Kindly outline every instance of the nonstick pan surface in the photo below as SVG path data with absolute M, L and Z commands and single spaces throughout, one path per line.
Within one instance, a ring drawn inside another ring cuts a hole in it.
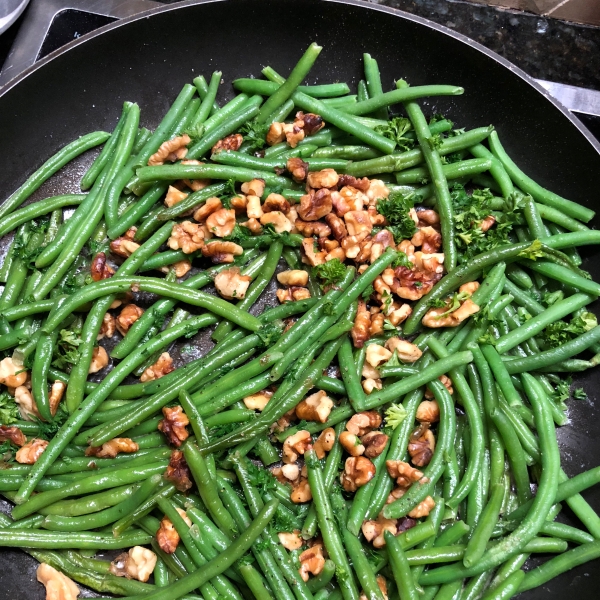
M 598 210 L 598 178 L 600 171 L 600 147 L 580 123 L 554 102 L 519 69 L 471 40 L 422 19 L 394 10 L 356 1 L 330 2 L 315 0 L 228 0 L 175 4 L 104 27 L 58 50 L 0 90 L 0 189 L 5 198 L 51 154 L 79 135 L 96 129 L 113 129 L 125 99 L 140 103 L 143 126 L 154 128 L 184 83 L 218 69 L 224 72 L 219 101 L 227 100 L 234 94 L 229 82 L 237 77 L 260 76 L 260 69 L 268 64 L 285 75 L 312 40 L 325 46 L 308 82 L 345 81 L 354 86 L 362 76 L 362 52 L 369 52 L 378 59 L 385 88 L 390 89 L 395 79 L 404 78 L 413 85 L 438 82 L 464 86 L 465 96 L 423 102 L 428 113 L 444 113 L 461 128 L 495 124 L 508 152 L 526 172 L 551 190 Z M 596 403 L 600 381 L 598 370 L 576 377 L 577 386 L 585 387 L 590 400 L 570 402 L 570 422 L 558 433 L 566 472 L 573 474 L 600 464 L 600 425 Z M 0 550 L 0 600 L 37 600 L 46 597 L 42 586 L 35 582 L 36 562 L 18 550 Z M 600 584 L 598 562 L 577 568 L 541 588 L 522 595 L 526 599 L 562 599 L 574 593 L 582 600 L 596 598 Z M 92 160 L 92 152 L 70 168 L 66 168 L 37 192 L 36 199 L 61 191 L 76 191 L 83 170 Z M 587 252 L 583 266 L 600 281 L 599 253 Z M 586 498 L 600 510 L 600 490 L 587 493 Z M 272 292 L 263 300 L 272 301 Z

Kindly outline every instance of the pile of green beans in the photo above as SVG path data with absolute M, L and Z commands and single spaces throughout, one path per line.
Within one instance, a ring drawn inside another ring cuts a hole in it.
M 132 600 L 222 599 L 293 600 L 397 600 L 501 600 L 542 585 L 580 564 L 600 558 L 600 518 L 581 493 L 600 482 L 600 467 L 569 477 L 562 468 L 555 429 L 568 423 L 569 374 L 600 364 L 600 328 L 590 310 L 600 291 L 587 272 L 577 247 L 600 244 L 600 233 L 587 226 L 595 212 L 546 189 L 526 175 L 507 154 L 493 125 L 458 131 L 449 119 L 427 119 L 418 103 L 422 98 L 462 95 L 459 85 L 410 86 L 399 77 L 394 90 L 384 90 L 376 58 L 364 54 L 364 76 L 354 94 L 346 83 L 303 85 L 323 48 L 312 43 L 286 78 L 267 65 L 261 79 L 235 79 L 238 95 L 222 107 L 216 102 L 222 72 L 186 83 L 154 132 L 140 127 L 140 106 L 127 101 L 112 133 L 93 132 L 76 139 L 51 157 L 0 205 L 0 236 L 14 236 L 0 270 L 0 381 L 8 388 L 0 393 L 0 494 L 14 505 L 10 516 L 0 515 L 0 546 L 18 547 L 77 582 L 100 593 Z M 345 176 L 344 186 L 386 185 L 389 202 L 402 201 L 403 215 L 376 211 L 383 198 L 361 197 L 373 225 L 397 237 L 365 260 L 346 261 L 331 279 L 307 265 L 326 240 L 274 228 L 250 235 L 238 204 L 232 240 L 240 249 L 220 264 L 171 243 L 174 228 L 216 196 L 228 210 L 246 182 L 262 179 L 265 199 L 275 193 L 302 210 L 306 189 L 291 174 L 290 158 L 312 175 L 326 169 Z M 23 205 L 63 165 L 102 144 L 81 181 L 82 194 L 64 193 Z M 441 258 L 431 285 L 422 290 L 405 273 L 427 274 L 426 258 L 397 232 L 400 218 L 438 236 Z M 489 200 L 476 240 L 506 227 L 507 236 L 471 255 L 457 198 L 478 193 Z M 95 555 L 106 550 L 126 550 L 144 545 L 156 560 L 151 580 L 125 577 L 117 565 Z M 296 144 L 268 139 L 279 123 L 290 124 L 298 110 L 319 115 L 326 125 Z M 307 298 L 273 306 L 273 289 L 283 267 L 308 271 Z M 232 268 L 250 283 L 244 298 L 221 298 L 209 290 L 216 277 Z M 190 137 L 186 157 L 155 163 L 165 143 L 185 135 Z M 110 331 L 111 318 L 132 302 L 145 307 L 131 324 L 117 320 L 119 334 Z M 359 324 L 366 306 L 372 325 L 385 308 L 384 325 L 361 340 Z M 318 393 L 329 404 L 326 414 L 299 420 Z M 152 380 L 164 352 L 177 353 L 176 366 Z M 444 306 L 445 326 L 425 327 L 423 317 Z M 529 571 L 523 567 L 531 554 L 557 555 Z M 402 303 L 411 306 L 403 323 L 393 325 L 390 314 Z M 468 300 L 476 307 L 465 320 L 451 316 Z M 175 204 L 162 200 L 187 185 L 193 190 Z M 563 502 L 572 510 L 571 524 L 556 521 Z M 222 150 L 220 140 L 241 137 L 235 150 Z M 414 354 L 387 351 L 402 339 Z M 373 451 L 365 436 L 373 431 L 382 444 Z M 41 446 L 35 458 L 23 458 L 26 449 Z M 180 410 L 182 422 L 173 424 L 169 415 Z M 351 448 L 344 434 L 359 431 Z M 391 106 L 403 108 L 406 117 L 391 113 Z M 191 180 L 211 180 L 195 188 Z

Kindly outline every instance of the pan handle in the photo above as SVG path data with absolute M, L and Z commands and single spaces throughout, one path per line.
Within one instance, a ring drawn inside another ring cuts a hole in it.
M 586 89 L 575 86 L 542 80 L 536 80 L 551 96 L 557 100 L 571 112 L 581 113 L 594 116 L 600 116 L 600 91 Z
M 35 63 L 38 58 L 43 41 L 55 17 L 60 13 L 67 10 L 75 10 L 118 19 L 128 17 L 164 4 L 153 0 L 37 0 L 30 3 L 26 17 L 21 26 L 0 74 L 0 87 L 18 75 L 24 70 Z

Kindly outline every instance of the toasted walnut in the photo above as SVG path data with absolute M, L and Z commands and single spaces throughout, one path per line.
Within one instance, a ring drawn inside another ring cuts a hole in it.
M 395 269 L 385 269 L 382 275 L 382 278 L 395 294 L 404 299 L 409 300 L 417 300 L 429 292 L 435 283 L 440 280 L 443 274 L 434 271 L 430 272 L 417 268 L 410 269 L 401 265 Z
M 354 492 L 360 487 L 366 484 L 375 476 L 376 470 L 374 465 L 369 459 L 362 456 L 352 456 L 346 459 L 344 472 L 341 474 L 340 481 L 345 491 L 350 492 Z
M 165 418 L 158 423 L 158 428 L 166 436 L 169 443 L 177 447 L 181 446 L 182 442 L 188 438 L 189 434 L 185 427 L 189 424 L 189 419 L 185 414 L 181 406 L 176 406 L 172 408 L 163 407 L 162 411 Z
M 172 271 L 175 273 L 176 278 L 181 278 L 187 274 L 191 270 L 192 266 L 191 262 L 186 259 L 182 260 L 162 267 L 161 266 L 159 270 L 164 273 L 167 274 Z
M 313 447 L 318 458 L 320 459 L 324 458 L 325 454 L 331 450 L 335 442 L 335 432 L 333 428 L 329 427 L 323 430 L 315 442 Z
M 448 392 L 452 395 L 454 391 L 453 389 L 452 382 L 447 375 L 441 375 L 438 379 L 446 388 Z M 426 388 L 425 397 L 427 399 L 433 399 L 435 396 L 429 387 Z
M 242 183 L 241 188 L 242 193 L 249 195 L 260 197 L 264 194 L 265 186 L 265 179 L 256 178 L 258 179 L 253 179 L 247 182 Z
M 182 191 L 173 186 L 169 186 L 164 200 L 164 204 L 168 207 L 171 207 L 185 199 L 188 195 L 188 193 Z
M 125 336 L 128 331 L 135 321 L 137 321 L 145 311 L 141 308 L 134 304 L 127 304 L 121 311 L 119 315 L 116 319 L 116 327 L 121 335 Z
M 344 216 L 345 223 L 350 236 L 353 236 L 371 232 L 373 226 L 371 222 L 367 211 L 349 211 Z
M 206 220 L 206 225 L 211 232 L 217 237 L 226 237 L 232 233 L 236 223 L 235 214 L 235 209 L 226 209 L 222 208 L 212 213 Z
M 291 232 L 293 227 L 292 224 L 288 218 L 281 212 L 277 211 L 272 211 L 264 214 L 260 219 L 260 223 L 264 226 L 268 225 L 272 225 L 276 233 Z
M 34 464 L 45 450 L 49 443 L 48 441 L 41 439 L 33 438 L 19 449 L 16 453 L 15 458 L 18 463 L 25 464 Z
M 277 278 L 278 282 L 284 285 L 293 286 L 306 286 L 308 283 L 308 272 L 303 270 L 287 270 L 277 274 Z
M 243 398 L 243 402 L 248 409 L 262 411 L 266 406 L 273 395 L 273 392 L 270 390 L 264 390 L 262 391 Z
M 191 472 L 182 451 L 177 450 L 173 450 L 170 456 L 170 460 L 164 475 L 165 479 L 172 482 L 180 492 L 184 493 L 190 489 L 193 485 Z
M 110 244 L 110 251 L 114 254 L 126 258 L 132 255 L 141 245 L 133 241 L 127 237 L 120 237 L 113 240 Z
M 140 378 L 141 383 L 158 379 L 174 371 L 173 360 L 168 352 L 162 352 L 157 361 L 144 370 Z
M 480 311 L 480 307 L 469 298 L 461 303 L 459 308 L 447 314 L 450 305 L 437 308 L 431 308 L 425 315 L 422 320 L 423 325 L 430 328 L 449 327 L 455 327 L 470 316 Z
M 298 286 L 292 286 L 286 289 L 279 289 L 276 291 L 276 295 L 280 303 L 309 299 L 311 296 L 310 292 L 307 288 Z
M 479 226 L 481 230 L 485 233 L 486 232 L 496 223 L 496 220 L 494 216 L 490 215 L 489 216 L 482 220 Z
M 294 157 L 287 160 L 286 168 L 291 175 L 294 181 L 298 183 L 302 182 L 307 178 L 309 167 L 308 163 L 304 162 L 301 158 Z
M 343 220 L 333 213 L 330 213 L 325 216 L 325 220 L 329 226 L 336 240 L 340 241 L 345 238 L 348 234 L 346 227 Z
M 211 152 L 215 154 L 222 151 L 237 151 L 241 146 L 243 142 L 243 136 L 237 132 L 236 134 L 232 134 L 218 141 L 212 148 Z
M 363 522 L 361 529 L 366 540 L 372 543 L 375 548 L 380 548 L 386 545 L 384 534 L 385 531 L 389 531 L 394 536 L 398 533 L 397 528 L 397 520 L 387 519 L 380 514 L 376 520 L 367 520 Z
M 229 263 L 233 262 L 235 256 L 243 255 L 243 248 L 234 242 L 224 241 L 214 241 L 216 242 L 211 242 L 202 247 L 202 255 L 206 257 L 210 257 L 213 263 L 219 264 L 224 263 Z
M 418 227 L 430 226 L 439 225 L 440 221 L 439 214 L 435 210 L 429 209 L 425 209 L 417 212 L 418 222 Z
M 204 234 L 200 226 L 189 221 L 182 221 L 184 222 L 174 224 L 171 235 L 168 240 L 168 246 L 173 250 L 181 249 L 186 255 L 197 251 L 203 248 L 204 244 Z
M 432 458 L 435 447 L 435 438 L 432 432 L 430 431 L 428 422 L 423 422 L 411 435 L 408 446 L 408 450 L 412 461 L 416 466 L 421 467 L 428 465 Z
M 250 219 L 259 219 L 263 216 L 264 212 L 261 205 L 260 197 L 251 195 L 247 195 L 247 203 L 246 207 L 247 215 Z
M 333 194 L 332 199 L 333 207 L 337 216 L 344 217 L 346 213 L 353 211 L 362 211 L 365 205 L 368 200 L 367 196 L 357 189 L 351 186 L 345 186 L 340 189 L 339 192 Z
M 324 264 L 325 261 L 326 251 L 320 250 L 318 249 L 318 245 L 312 237 L 304 238 L 302 244 L 302 248 L 304 252 L 304 257 L 307 263 L 313 266 Z
M 218 293 L 223 297 L 227 299 L 243 299 L 252 280 L 250 276 L 242 275 L 239 267 L 232 267 L 232 268 L 224 270 L 217 274 L 214 280 L 215 287 Z
M 361 383 L 363 390 L 368 396 L 376 390 L 381 390 L 383 386 L 382 380 L 378 378 L 366 378 Z
M 309 113 L 298 112 L 296 115 L 295 124 L 297 124 L 302 127 L 306 135 L 312 135 L 322 129 L 325 125 L 325 124 L 321 116 L 313 113 Z M 303 123 L 300 125 L 300 121 Z
M 325 189 L 314 190 L 310 190 L 308 194 L 302 196 L 300 200 L 300 206 L 298 210 L 298 214 L 301 219 L 305 221 L 315 221 L 321 219 L 331 212 L 332 208 L 332 199 L 330 191 L 324 188 Z
M 273 122 L 270 126 L 268 131 L 266 135 L 266 142 L 271 146 L 282 142 L 286 139 L 285 134 L 284 127 L 284 123 L 277 122 Z
M 383 181 L 377 179 L 373 179 L 368 183 L 370 183 L 369 188 L 366 193 L 370 201 L 372 202 L 376 201 L 381 198 L 388 198 L 390 191 L 387 187 Z
M 420 422 L 426 422 L 433 423 L 439 421 L 439 417 L 440 415 L 438 403 L 434 400 L 425 400 L 420 403 L 416 413 L 416 419 Z
M 45 563 L 41 563 L 38 567 L 36 572 L 37 580 L 45 586 L 46 590 L 46 600 L 77 600 L 80 591 L 77 585 L 67 576 Z
M 104 347 L 100 346 L 96 346 L 93 351 L 92 358 L 88 372 L 90 374 L 95 373 L 103 369 L 108 365 L 109 361 L 109 357 L 107 352 Z
M 348 422 L 345 428 L 352 433 L 359 436 L 359 437 L 364 435 L 370 431 L 379 427 L 382 422 L 381 416 L 375 411 L 366 411 L 354 414 Z
M 52 385 L 50 390 L 49 401 L 50 411 L 53 416 L 55 415 L 57 411 L 67 386 L 64 382 L 57 380 Z
M 246 211 L 247 203 L 247 197 L 244 195 L 233 196 L 230 200 L 230 204 L 231 208 L 235 210 L 236 215 L 242 214 Z
M 300 476 L 300 469 L 298 465 L 294 463 L 289 464 L 285 464 L 280 467 L 276 467 L 272 469 L 272 473 L 281 483 L 288 484 L 291 482 L 295 482 Z
M 265 200 L 262 206 L 263 213 L 266 213 L 276 211 L 287 214 L 291 208 L 290 204 L 285 197 L 279 194 L 275 193 L 270 193 Z
M 263 230 L 262 226 L 258 220 L 253 218 L 245 222 L 241 222 L 240 225 L 247 228 L 254 235 L 259 235 Z
M 412 312 L 412 308 L 409 304 L 405 304 L 399 305 L 395 302 L 386 307 L 382 306 L 382 309 L 386 315 L 391 324 L 395 326 L 398 326 L 408 318 Z
M 173 554 L 179 545 L 180 537 L 172 523 L 168 517 L 164 516 L 160 523 L 160 527 L 156 533 L 156 537 L 158 544 L 162 551 L 168 554 Z
M 387 435 L 379 431 L 372 431 L 362 436 L 361 441 L 365 448 L 365 456 L 369 458 L 374 458 L 382 453 L 386 446 L 389 439 Z
M 15 446 L 23 446 L 27 441 L 26 437 L 23 433 L 18 427 L 14 426 L 0 425 L 0 442 L 4 442 L 8 441 L 12 442 Z
M 366 192 L 370 186 L 370 182 L 368 178 L 364 177 L 360 179 L 354 177 L 349 175 L 340 175 L 338 185 L 341 188 L 347 186 L 351 187 L 362 192 Z
M 113 575 L 133 579 L 144 582 L 148 580 L 154 569 L 157 561 L 157 557 L 155 553 L 150 550 L 140 546 L 135 546 L 128 551 L 120 554 L 111 562 L 110 571 Z
M 428 516 L 430 512 L 435 506 L 435 501 L 431 496 L 427 496 L 427 497 L 408 513 L 408 516 L 415 519 L 424 517 Z
M 320 238 L 327 238 L 331 233 L 330 227 L 321 221 L 311 221 L 309 222 L 298 219 L 295 222 L 295 226 L 300 233 L 307 238 L 313 236 L 317 236 Z
M 360 439 L 354 434 L 347 431 L 343 431 L 339 437 L 339 441 L 342 447 L 352 456 L 359 456 L 365 453 L 365 446 L 362 444 Z
M 27 380 L 28 374 L 22 365 L 18 365 L 11 357 L 7 357 L 0 361 L 0 383 L 12 388 L 24 385 Z
M 279 433 L 282 432 L 290 426 L 291 422 L 296 420 L 295 408 L 293 408 L 287 412 L 279 419 L 275 423 L 271 425 L 270 431 Z
M 115 317 L 111 313 L 105 313 L 99 333 L 96 340 L 100 340 L 105 337 L 112 338 L 116 330 L 116 321 Z
M 305 430 L 301 430 L 291 436 L 290 436 L 284 441 L 282 451 L 282 459 L 284 463 L 292 463 L 298 461 L 299 455 L 303 455 L 311 444 L 311 436 L 309 432 Z
M 412 363 L 418 360 L 422 355 L 422 351 L 414 344 L 394 336 L 390 338 L 386 341 L 386 347 L 392 352 L 396 352 L 400 361 L 407 363 Z
M 40 416 L 37 407 L 30 390 L 24 385 L 20 385 L 14 389 L 15 402 L 17 403 L 20 415 L 23 420 L 31 421 L 35 418 L 40 418 Z
M 97 447 L 91 447 L 86 448 L 85 455 L 101 458 L 114 458 L 121 453 L 133 453 L 139 451 L 139 445 L 130 438 L 115 438 Z
M 316 576 L 321 573 L 325 564 L 325 559 L 322 553 L 322 544 L 315 544 L 300 554 L 299 558 L 300 566 L 299 572 L 304 582 L 309 580 L 309 573 Z
M 305 132 L 303 128 L 304 123 L 296 121 L 292 124 L 284 124 L 283 127 L 285 134 L 285 138 L 288 144 L 291 148 L 295 148 L 305 137 Z
M 186 146 L 190 143 L 191 139 L 187 134 L 185 134 L 162 143 L 157 152 L 150 157 L 148 161 L 148 166 L 155 166 L 162 165 L 167 161 L 174 162 L 185 157 L 187 153 L 187 149 Z
M 307 177 L 307 185 L 312 188 L 316 189 L 325 188 L 332 188 L 338 185 L 339 176 L 336 171 L 330 168 L 327 168 L 320 171 L 310 172 Z
M 369 338 L 369 331 L 371 320 L 371 315 L 364 301 L 359 300 L 358 309 L 351 332 L 354 347 L 358 348 L 362 348 L 364 344 Z
M 194 213 L 194 219 L 199 222 L 204 222 L 210 216 L 214 213 L 224 208 L 220 199 L 216 197 L 211 197 L 206 200 L 204 204 L 197 209 Z
M 281 545 L 285 548 L 290 551 L 297 550 L 302 547 L 303 543 L 304 543 L 300 535 L 300 530 L 295 530 L 292 532 L 281 532 L 277 534 Z
M 395 246 L 394 239 L 391 233 L 386 229 L 382 229 L 373 237 L 370 252 L 370 262 L 372 263 L 382 255 L 386 248 Z
M 395 479 L 397 484 L 402 488 L 407 488 L 414 483 L 421 481 L 424 483 L 429 481 L 422 472 L 413 467 L 407 462 L 396 460 L 386 460 L 386 467 L 390 476 Z
M 386 348 L 377 344 L 371 344 L 367 347 L 366 354 L 366 361 L 373 367 L 377 367 L 391 358 L 392 352 Z
M 375 226 L 381 226 L 386 224 L 386 218 L 382 215 L 378 213 L 375 207 L 370 206 L 367 208 L 367 212 L 372 225 Z
M 113 276 L 115 272 L 106 262 L 106 254 L 103 252 L 101 252 L 96 254 L 92 260 L 90 267 L 91 276 L 94 281 L 98 281 L 109 278 Z
M 417 232 L 412 236 L 411 243 L 418 248 L 420 246 L 422 251 L 425 253 L 436 253 L 441 246 L 442 241 L 441 234 L 433 228 L 428 226 L 417 230 Z
M 370 338 L 383 333 L 384 329 L 385 321 L 385 316 L 381 312 L 377 313 L 372 313 L 370 326 L 369 331 Z M 383 352 L 386 356 L 388 351 L 384 348 L 380 346 Z M 383 359 L 387 361 L 387 358 Z
M 319 390 L 319 391 L 309 396 L 300 402 L 296 407 L 296 414 L 298 418 L 308 421 L 313 421 L 325 423 L 333 407 L 333 400 L 327 396 L 326 392 Z
M 291 493 L 290 498 L 293 503 L 298 504 L 308 502 L 312 500 L 312 495 L 310 487 L 307 478 L 299 478 L 299 480 L 295 483 Z
M 415 264 L 416 268 L 426 273 L 437 274 L 443 273 L 444 255 L 443 253 L 439 253 L 427 254 L 420 251 L 416 251 L 414 256 L 415 258 Z

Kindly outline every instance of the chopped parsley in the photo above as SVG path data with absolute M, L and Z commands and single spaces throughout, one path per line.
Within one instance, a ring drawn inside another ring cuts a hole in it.
M 239 131 L 243 135 L 244 142 L 249 142 L 251 145 L 251 150 L 262 149 L 266 144 L 266 135 L 269 129 L 270 125 L 259 123 L 254 119 L 244 124 Z
M 400 404 L 391 404 L 387 409 L 385 413 L 385 420 L 386 426 L 395 429 L 405 420 L 407 416 L 407 412 L 405 408 Z
M 13 397 L 11 396 L 5 391 L 0 394 L 0 424 L 5 425 L 10 425 L 20 418 L 18 407 Z
M 543 331 L 541 335 L 544 344 L 549 348 L 556 348 L 570 341 L 579 335 L 588 331 L 598 325 L 596 317 L 592 312 L 584 312 L 581 316 L 575 317 L 568 323 L 562 320 L 555 321 L 547 326 Z
M 414 206 L 414 202 L 410 196 L 406 196 L 399 192 L 391 192 L 388 198 L 382 198 L 378 200 L 377 207 L 377 211 L 385 217 L 388 223 L 387 227 L 393 235 L 396 242 L 398 243 L 402 240 L 412 238 L 416 230 L 416 226 L 412 218 L 410 217 L 409 212 Z
M 332 286 L 340 282 L 344 277 L 346 273 L 346 267 L 339 259 L 335 258 L 334 259 L 313 267 L 313 272 L 321 281 L 321 287 L 323 288 Z
M 400 151 L 407 151 L 415 147 L 416 143 L 415 139 L 411 137 L 406 137 L 406 133 L 412 130 L 412 125 L 409 119 L 402 117 L 394 117 L 384 125 L 376 126 L 375 131 L 383 136 L 396 142 L 397 146 Z

